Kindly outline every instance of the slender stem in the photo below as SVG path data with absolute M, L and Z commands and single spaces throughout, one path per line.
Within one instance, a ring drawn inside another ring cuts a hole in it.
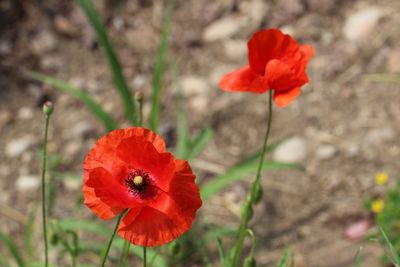
M 131 243 L 127 240 L 124 240 L 123 251 L 119 265 L 119 267 L 125 267 L 127 262 L 127 258 L 129 254 L 130 244 Z
M 259 184 L 261 175 L 262 168 L 267 147 L 267 144 L 270 132 L 272 121 L 272 90 L 269 90 L 269 100 L 268 111 L 269 111 L 267 119 L 267 127 L 262 149 L 259 163 L 257 173 L 247 200 L 244 205 L 244 211 L 241 217 L 241 221 L 236 242 L 231 266 L 234 267 L 238 266 L 243 245 L 246 234 L 246 231 L 248 227 L 248 224 L 251 218 L 252 207 L 255 203 L 255 199 L 257 188 Z
M 48 265 L 48 245 L 47 232 L 46 211 L 46 204 L 45 183 L 46 167 L 47 157 L 47 148 L 48 132 L 48 128 L 49 124 L 50 114 L 45 114 L 45 127 L 43 143 L 42 165 L 41 180 L 42 205 L 42 212 L 43 234 L 44 243 L 45 261 L 45 266 L 47 267 Z
M 147 265 L 147 251 L 146 247 L 143 247 L 143 267 L 146 267 Z
M 115 225 L 114 229 L 109 241 L 105 252 L 103 256 L 101 266 L 104 267 L 105 265 L 106 259 L 107 261 L 108 254 L 110 250 L 114 237 L 118 228 L 120 222 L 123 216 L 124 216 L 128 209 L 126 210 L 120 214 Z

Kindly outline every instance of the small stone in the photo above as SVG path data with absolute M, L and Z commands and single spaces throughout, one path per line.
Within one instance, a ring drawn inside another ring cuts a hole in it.
M 18 118 L 22 120 L 26 120 L 31 119 L 33 118 L 34 112 L 31 108 L 24 106 L 26 107 L 21 107 L 18 112 Z
M 35 190 L 39 188 L 40 182 L 39 176 L 28 174 L 26 175 L 22 175 L 18 177 L 15 183 L 16 190 L 22 192 Z
M 323 160 L 331 159 L 337 152 L 337 150 L 334 146 L 330 145 L 322 145 L 317 149 L 316 154 L 317 158 Z
M 0 130 L 1 130 L 6 126 L 12 122 L 13 118 L 13 116 L 11 112 L 7 111 L 1 111 L 0 114 Z
M 204 79 L 200 77 L 194 76 L 185 76 L 181 78 L 181 86 L 183 95 L 187 96 L 200 95 L 204 95 L 209 93 L 210 91 L 210 87 L 207 81 Z
M 224 51 L 227 57 L 233 60 L 246 60 L 247 52 L 247 41 L 245 40 L 227 40 L 224 44 Z
M 7 41 L 3 40 L 1 41 L 0 42 L 0 55 L 8 55 L 12 53 L 12 47 L 10 42 L 5 42 Z
M 7 156 L 13 158 L 13 157 L 17 157 L 21 155 L 35 143 L 35 139 L 31 136 L 27 135 L 29 136 L 20 137 L 22 138 L 13 139 L 9 142 L 6 144 L 5 153 Z
M 396 134 L 395 133 L 393 129 L 391 127 L 387 126 L 388 127 L 384 127 L 373 129 L 369 131 L 368 132 L 365 138 L 366 143 L 369 144 L 380 144 L 386 141 L 388 141 L 394 138 Z
M 249 2 L 244 2 L 240 5 L 240 9 L 241 13 L 244 13 L 249 20 L 248 24 L 253 28 L 258 28 L 262 23 L 267 14 L 268 8 L 268 6 L 265 1 L 261 0 L 253 0 Z
M 136 89 L 141 88 L 146 84 L 146 77 L 143 75 L 137 75 L 132 79 L 131 83 L 132 87 Z
M 82 183 L 80 179 L 78 179 L 71 177 L 65 177 L 67 178 L 63 179 L 63 184 L 66 188 L 67 190 L 74 191 L 80 189 L 82 185 Z
M 39 55 L 45 53 L 51 52 L 56 48 L 57 44 L 57 42 L 55 37 L 49 30 L 45 30 L 41 32 L 33 39 L 33 40 L 31 44 L 31 49 L 34 54 L 38 54 Z
M 225 17 L 223 18 L 218 20 L 206 27 L 203 33 L 203 40 L 207 42 L 211 42 L 223 39 L 225 39 L 232 36 L 238 32 L 242 26 L 242 22 L 241 18 L 237 17 Z
M 285 141 L 280 145 L 277 147 L 273 154 L 273 158 L 275 161 L 291 163 L 298 163 L 302 161 L 306 158 L 307 154 L 307 146 L 306 142 L 303 138 L 299 137 L 292 137 Z
M 221 78 L 224 75 L 234 70 L 235 70 L 236 67 L 233 65 L 220 65 L 213 69 L 210 73 L 209 80 L 212 86 L 218 86 Z
M 394 49 L 392 49 L 388 54 L 387 58 L 386 67 L 389 73 L 400 73 L 400 49 L 398 48 Z
M 94 133 L 95 132 L 94 128 L 91 124 L 90 122 L 84 121 L 80 121 L 73 126 L 70 131 L 72 137 L 80 137 L 84 139 L 88 137 Z
M 346 19 L 343 29 L 343 33 L 346 39 L 352 41 L 360 41 L 371 35 L 371 34 L 382 16 L 382 10 L 376 7 L 370 6 L 372 7 L 365 8 L 354 13 Z
M 66 144 L 63 150 L 64 151 L 64 155 L 66 160 L 71 160 L 76 159 L 77 156 L 82 146 L 82 144 L 81 142 L 71 141 Z
M 73 24 L 72 24 L 70 20 L 69 20 L 63 16 L 59 15 L 57 15 L 54 20 L 54 25 L 57 32 L 63 35 L 70 36 L 70 37 L 75 36 L 77 36 L 79 33 L 79 29 Z

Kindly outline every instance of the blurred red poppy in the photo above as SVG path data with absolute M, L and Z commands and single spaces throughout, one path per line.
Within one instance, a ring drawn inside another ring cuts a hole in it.
M 98 216 L 104 220 L 108 220 L 128 209 L 127 213 L 122 219 L 118 229 L 118 235 L 134 244 L 142 246 L 158 246 L 172 241 L 189 229 L 202 202 L 200 198 L 199 190 L 194 181 L 195 177 L 187 161 L 175 159 L 171 153 L 166 152 L 165 144 L 162 138 L 153 132 L 144 128 L 133 127 L 113 131 L 98 140 L 87 156 L 84 162 L 84 179 L 83 183 L 84 203 Z
M 277 29 L 264 29 L 253 34 L 248 44 L 248 60 L 249 64 L 224 76 L 220 82 L 221 89 L 228 91 L 237 91 L 259 93 L 263 93 L 269 90 L 274 90 L 273 98 L 277 106 L 283 107 L 289 105 L 301 92 L 301 86 L 308 82 L 308 78 L 306 72 L 306 67 L 314 52 L 313 46 L 307 45 L 300 45 L 288 35 L 283 33 Z

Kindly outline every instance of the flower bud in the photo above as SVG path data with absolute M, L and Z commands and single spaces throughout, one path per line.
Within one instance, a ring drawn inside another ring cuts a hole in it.
M 260 202 L 262 200 L 263 196 L 263 190 L 262 186 L 258 183 L 256 187 L 256 191 L 255 193 L 254 200 L 256 204 Z
M 46 101 L 43 106 L 43 111 L 46 116 L 50 116 L 52 114 L 53 110 L 54 107 L 52 102 L 50 101 Z
M 253 208 L 249 200 L 247 200 L 244 204 L 241 211 L 241 217 L 243 218 L 247 217 L 246 220 L 250 220 L 253 216 Z

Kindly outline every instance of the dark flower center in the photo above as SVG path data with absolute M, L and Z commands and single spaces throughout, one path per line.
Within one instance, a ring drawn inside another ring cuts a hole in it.
M 154 184 L 153 180 L 150 176 L 149 173 L 143 170 L 139 169 L 138 169 L 129 173 L 125 180 L 125 184 L 127 187 L 129 192 L 133 194 L 133 195 L 142 199 L 149 199 L 153 198 L 157 195 L 158 191 L 158 189 Z

